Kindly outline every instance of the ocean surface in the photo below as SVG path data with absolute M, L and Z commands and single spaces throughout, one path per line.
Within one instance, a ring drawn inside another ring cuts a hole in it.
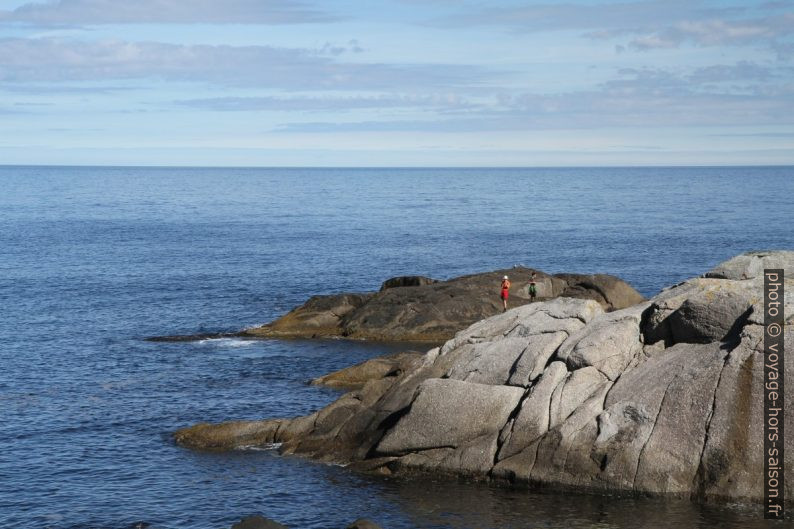
M 197 453 L 175 446 L 169 434 L 195 422 L 292 416 L 309 413 L 338 397 L 337 391 L 307 385 L 308 379 L 401 347 L 339 341 L 249 341 L 225 339 L 185 343 L 150 343 L 146 336 L 233 330 L 269 321 L 316 293 L 375 290 L 388 277 L 412 273 L 444 278 L 521 264 L 548 272 L 613 273 L 630 282 L 645 295 L 704 272 L 733 255 L 755 249 L 794 248 L 794 168 L 446 169 L 285 169 L 0 167 L 0 528 L 227 528 L 244 515 L 258 513 L 296 528 L 339 528 L 364 515 L 386 528 L 545 528 L 766 527 L 757 508 L 740 506 L 699 506 L 689 502 L 530 492 L 468 482 L 376 478 L 264 450 L 217 454 Z

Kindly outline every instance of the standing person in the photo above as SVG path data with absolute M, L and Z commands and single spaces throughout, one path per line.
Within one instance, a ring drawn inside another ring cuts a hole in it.
M 501 283 L 501 292 L 500 296 L 503 302 L 503 311 L 507 311 L 507 301 L 508 301 L 510 285 L 511 285 L 507 275 L 505 275 Z
M 536 273 L 533 271 L 531 275 L 528 289 L 531 302 L 536 300 L 537 294 L 536 277 Z

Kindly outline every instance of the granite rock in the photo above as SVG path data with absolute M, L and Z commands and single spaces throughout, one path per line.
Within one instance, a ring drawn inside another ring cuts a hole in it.
M 282 442 L 281 451 L 348 464 L 357 469 L 388 474 L 420 471 L 507 480 L 553 488 L 608 492 L 615 491 L 736 502 L 762 501 L 761 469 L 763 465 L 762 412 L 763 341 L 762 284 L 757 267 L 781 266 L 789 279 L 794 277 L 794 251 L 742 255 L 719 266 L 706 277 L 695 278 L 665 290 L 646 302 L 608 312 L 596 300 L 557 298 L 518 307 L 473 323 L 440 346 L 413 360 L 399 375 L 388 377 L 379 372 L 363 386 L 308 417 L 194 426 L 175 433 L 177 442 L 195 448 L 225 449 Z M 786 342 L 794 344 L 794 322 L 789 315 L 784 328 Z M 794 425 L 794 401 L 786 394 L 785 418 Z M 794 497 L 794 473 L 788 473 L 784 484 L 788 498 Z M 794 377 L 794 355 L 787 355 L 782 370 Z M 785 281 L 786 298 L 794 300 L 794 279 Z M 783 440 L 787 453 L 794 453 L 794 435 Z

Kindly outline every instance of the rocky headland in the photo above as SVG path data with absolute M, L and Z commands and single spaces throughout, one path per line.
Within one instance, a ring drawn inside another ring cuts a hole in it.
M 697 499 L 757 502 L 763 498 L 763 268 L 783 268 L 788 278 L 794 278 L 794 251 L 743 253 L 703 275 L 666 289 L 651 299 L 616 307 L 578 295 L 566 297 L 564 287 L 554 298 L 483 317 L 427 353 L 371 361 L 329 376 L 342 386 L 358 387 L 324 408 L 306 417 L 194 425 L 174 433 L 177 443 L 196 449 L 222 450 L 278 444 L 280 451 L 381 473 L 444 473 L 561 489 L 667 495 Z M 794 279 L 785 282 L 786 308 L 785 341 L 794 344 Z M 794 404 L 787 396 L 785 418 L 794 425 Z M 788 472 L 785 484 L 788 499 L 793 497 L 794 475 Z M 791 377 L 794 355 L 787 355 L 784 372 Z M 784 441 L 788 455 L 794 453 L 792 435 Z
M 230 337 L 255 338 L 341 338 L 376 341 L 443 343 L 458 331 L 475 322 L 502 312 L 499 290 L 502 277 L 508 275 L 512 283 L 508 307 L 516 307 L 532 302 L 527 291 L 531 274 L 536 272 L 537 296 L 536 301 L 564 297 L 594 300 L 606 311 L 624 308 L 644 300 L 643 296 L 627 283 L 616 277 L 604 274 L 550 274 L 522 267 L 508 269 L 464 276 L 444 281 L 418 276 L 402 276 L 385 280 L 378 292 L 317 295 L 273 322 L 233 333 L 211 333 L 149 337 L 148 341 L 167 341 L 171 342 Z
M 398 277 L 386 280 L 377 293 L 355 293 L 315 296 L 299 307 L 271 323 L 244 331 L 239 335 L 257 337 L 300 338 L 341 337 L 356 339 L 384 341 L 419 341 L 440 343 L 452 337 L 457 332 L 473 323 L 502 312 L 499 289 L 502 276 L 509 275 L 512 285 L 508 307 L 516 307 L 529 303 L 528 286 L 531 274 L 535 271 L 539 299 L 566 297 L 594 300 L 606 311 L 624 308 L 642 301 L 643 297 L 627 283 L 613 276 L 601 274 L 592 275 L 566 274 L 551 275 L 523 267 L 514 268 L 465 276 L 443 281 L 417 276 Z

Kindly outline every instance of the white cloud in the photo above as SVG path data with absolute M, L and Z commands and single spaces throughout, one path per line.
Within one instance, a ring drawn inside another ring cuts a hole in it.
M 317 122 L 284 124 L 276 130 L 283 132 L 335 133 L 340 132 L 428 131 L 454 133 L 500 131 L 519 131 L 573 129 L 596 129 L 608 127 L 654 128 L 658 127 L 785 126 L 794 125 L 794 87 L 787 82 L 792 73 L 748 62 L 740 62 L 732 65 L 717 65 L 685 72 L 675 72 L 657 69 L 622 69 L 616 78 L 601 84 L 598 89 L 574 91 L 557 94 L 503 94 L 487 107 L 448 109 L 443 113 L 423 119 L 390 119 L 329 123 Z
M 423 90 L 439 88 L 475 86 L 486 75 L 481 69 L 464 65 L 395 65 L 341 62 L 309 50 L 263 46 L 235 46 L 183 45 L 152 42 L 106 41 L 93 42 L 58 38 L 23 39 L 0 39 L 0 82 L 24 82 L 116 81 L 126 79 L 154 79 L 201 82 L 227 86 L 245 86 L 297 90 Z
M 719 19 L 696 21 L 685 20 L 677 23 L 670 27 L 642 35 L 632 40 L 629 44 L 634 49 L 642 50 L 678 47 L 684 43 L 689 42 L 702 46 L 717 46 L 751 44 L 762 42 L 773 45 L 778 39 L 782 39 L 794 34 L 794 13 L 785 13 L 780 16 L 746 20 L 728 21 Z
M 687 77 L 688 82 L 695 84 L 711 83 L 731 81 L 735 81 L 751 83 L 757 85 L 768 80 L 785 76 L 791 76 L 794 72 L 793 68 L 781 68 L 783 67 L 772 68 L 747 61 L 740 61 L 731 65 L 715 65 L 698 68 Z
M 504 27 L 517 32 L 534 32 L 564 30 L 631 30 L 644 27 L 671 24 L 689 17 L 701 18 L 706 14 L 713 16 L 733 12 L 733 9 L 705 9 L 701 7 L 702 2 L 695 0 L 652 0 L 648 1 L 620 2 L 595 4 L 556 3 L 506 7 L 489 7 L 441 18 L 435 22 L 440 25 L 454 27 L 477 26 L 485 25 Z
M 15 9 L 0 11 L 0 21 L 25 23 L 44 26 L 108 24 L 165 23 L 187 23 L 286 24 L 334 21 L 336 17 L 311 7 L 303 2 L 292 0 L 120 0 L 58 0 L 45 3 L 27 3 Z
M 703 46 L 748 45 L 761 43 L 770 48 L 778 47 L 781 40 L 794 34 L 794 5 L 790 2 L 771 2 L 739 7 L 713 7 L 701 0 L 653 0 L 643 1 L 590 4 L 561 3 L 506 7 L 490 7 L 448 16 L 435 21 L 437 25 L 450 27 L 487 26 L 501 27 L 512 32 L 527 33 L 573 30 L 582 30 L 584 37 L 596 40 L 612 40 L 630 37 L 628 48 L 640 51 L 675 48 L 687 43 Z M 618 50 L 626 50 L 622 43 Z
M 324 96 L 318 97 L 230 97 L 195 99 L 177 101 L 177 104 L 205 110 L 218 111 L 272 111 L 333 112 L 360 109 L 382 109 L 413 108 L 434 109 L 440 111 L 451 109 L 475 108 L 475 105 L 460 97 L 453 94 L 443 95 L 394 95 L 342 97 Z

